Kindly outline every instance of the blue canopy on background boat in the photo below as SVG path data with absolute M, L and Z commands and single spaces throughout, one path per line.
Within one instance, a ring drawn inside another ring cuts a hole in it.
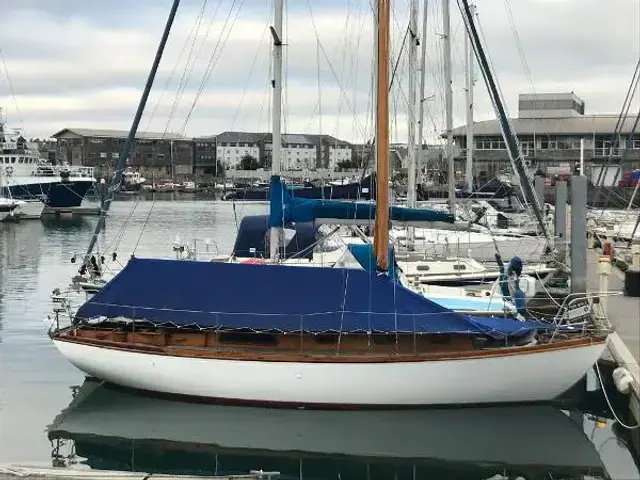
M 289 192 L 279 176 L 272 176 L 270 190 L 271 194 L 270 201 L 270 226 L 275 227 L 282 226 L 294 222 L 312 222 L 333 220 L 337 223 L 354 222 L 368 223 L 376 219 L 375 211 L 376 207 L 373 203 L 294 198 Z M 393 222 L 416 225 L 425 224 L 435 222 L 454 223 L 455 218 L 451 214 L 427 209 L 415 209 L 397 206 L 390 206 L 390 220 Z
M 100 317 L 142 319 L 155 323 L 206 328 L 249 329 L 258 331 L 309 332 L 381 332 L 523 334 L 533 328 L 548 328 L 547 324 L 506 319 L 491 319 L 487 325 L 482 320 L 451 311 L 397 284 L 385 274 L 356 269 L 290 266 L 268 264 L 264 265 L 132 258 L 122 271 L 79 309 L 76 316 L 83 319 Z
M 268 244 L 269 232 L 269 215 L 246 215 L 241 221 L 232 252 L 235 257 L 245 257 L 268 258 L 270 253 Z M 279 258 L 284 259 L 292 257 L 312 259 L 313 255 L 313 246 L 316 242 L 317 238 L 322 236 L 318 232 L 318 227 L 309 222 L 298 222 L 293 225 L 284 226 L 296 232 L 293 237 L 282 245 Z

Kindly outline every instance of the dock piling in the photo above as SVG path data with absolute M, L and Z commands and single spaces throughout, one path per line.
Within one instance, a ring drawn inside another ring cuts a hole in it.
M 559 262 L 564 262 L 566 258 L 567 212 L 567 183 L 558 181 L 555 186 L 556 191 L 555 200 L 555 223 L 554 227 L 555 245 L 558 257 L 557 258 Z
M 598 266 L 598 273 L 600 278 L 599 289 L 601 293 L 606 293 L 599 299 L 603 314 L 606 318 L 608 315 L 608 299 L 606 294 L 609 290 L 609 278 L 611 274 L 612 270 L 611 261 L 610 257 L 604 255 L 600 256 Z
M 586 271 L 587 267 L 586 250 L 586 221 L 587 179 L 583 176 L 573 175 L 571 178 L 571 253 L 570 257 L 571 263 L 571 293 L 583 293 L 587 291 L 587 280 Z
M 640 297 L 640 240 L 635 240 L 631 246 L 631 265 L 625 273 L 624 290 L 625 295 L 632 297 Z
M 536 196 L 538 201 L 538 205 L 541 211 L 544 211 L 544 207 L 545 199 L 544 195 L 545 177 L 536 175 L 534 178 L 534 184 Z

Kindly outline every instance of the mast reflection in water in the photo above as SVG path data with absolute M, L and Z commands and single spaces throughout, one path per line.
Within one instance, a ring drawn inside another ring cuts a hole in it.
M 386 411 L 333 411 L 268 409 L 187 403 L 145 396 L 88 380 L 76 392 L 73 402 L 55 418 L 47 431 L 53 446 L 53 466 L 82 463 L 96 469 L 183 474 L 242 474 L 254 469 L 281 472 L 281 479 L 383 479 L 454 478 L 458 479 L 507 478 L 606 478 L 600 456 L 579 425 L 561 410 L 549 405 Z

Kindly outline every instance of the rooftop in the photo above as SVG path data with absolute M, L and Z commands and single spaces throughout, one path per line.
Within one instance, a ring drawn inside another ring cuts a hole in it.
M 619 119 L 619 115 L 585 115 L 581 116 L 562 118 L 512 118 L 511 123 L 517 135 L 581 135 L 604 134 L 613 134 Z M 502 135 L 498 119 L 477 122 L 473 123 L 473 136 L 493 136 Z M 623 134 L 631 132 L 637 114 L 633 113 L 628 115 L 621 130 Z M 458 137 L 466 135 L 466 125 L 453 129 L 453 135 Z
M 65 128 L 51 136 L 54 138 L 93 137 L 98 138 L 127 138 L 130 131 L 120 130 L 94 129 L 80 128 Z M 161 140 L 183 140 L 187 138 L 179 134 L 168 133 L 145 132 L 137 132 L 136 137 L 138 139 Z
M 222 143 L 257 143 L 263 141 L 270 144 L 272 140 L 272 134 L 267 132 L 262 133 L 250 132 L 227 131 L 219 134 L 199 137 L 195 138 L 195 140 L 211 141 L 216 140 Z M 323 141 L 332 144 L 337 144 L 343 146 L 350 146 L 350 143 L 336 138 L 330 135 L 304 134 L 282 134 L 282 143 L 286 145 L 289 144 L 300 144 L 315 145 L 320 137 Z

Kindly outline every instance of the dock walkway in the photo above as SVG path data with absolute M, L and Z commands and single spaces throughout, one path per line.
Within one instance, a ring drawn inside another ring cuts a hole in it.
M 640 363 L 640 298 L 637 298 L 621 295 L 608 298 L 608 316 L 610 321 L 615 328 L 619 336 L 624 342 L 636 361 Z M 600 253 L 597 249 L 587 250 L 587 271 L 588 277 L 587 282 L 588 290 L 594 292 L 599 290 L 599 282 L 598 265 Z M 609 282 L 609 290 L 612 292 L 622 292 L 624 285 L 624 273 L 613 266 Z
M 640 298 L 619 295 L 608 298 L 607 315 L 610 322 L 616 330 L 609 338 L 606 357 L 613 359 L 616 364 L 627 369 L 634 380 L 631 385 L 631 391 L 629 397 L 629 409 L 632 419 L 629 425 L 637 425 L 640 421 L 640 350 Z M 594 249 L 587 249 L 587 287 L 590 292 L 600 291 L 598 265 L 601 251 Z M 614 266 L 609 281 L 609 292 L 623 292 L 624 280 L 624 273 Z M 632 442 L 640 449 L 640 429 L 635 428 L 632 432 Z
M 188 475 L 166 475 L 141 472 L 110 471 L 104 470 L 57 468 L 34 466 L 8 465 L 0 464 L 0 480 L 32 479 L 43 480 L 165 480 L 274 480 L 279 477 L 280 472 L 266 472 L 255 470 L 243 475 L 204 476 Z

